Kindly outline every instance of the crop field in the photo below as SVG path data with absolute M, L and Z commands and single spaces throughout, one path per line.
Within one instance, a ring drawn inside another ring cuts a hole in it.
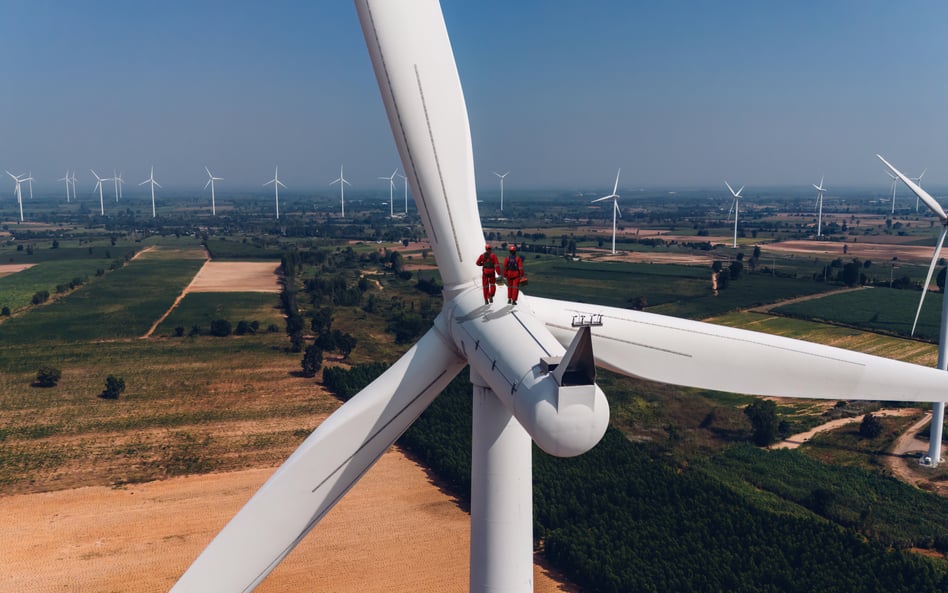
M 138 258 L 98 280 L 46 305 L 34 308 L 26 315 L 7 320 L 0 325 L 0 342 L 7 344 L 21 344 L 39 341 L 52 342 L 84 341 L 136 337 L 145 334 L 153 323 L 169 308 L 203 263 L 203 259 L 181 259 L 156 256 Z
M 14 312 L 30 304 L 34 294 L 41 291 L 48 291 L 51 295 L 55 295 L 57 285 L 68 284 L 77 278 L 85 283 L 99 281 L 95 276 L 97 270 L 106 270 L 112 261 L 100 259 L 77 259 L 61 261 L 47 261 L 10 275 L 0 277 L 0 306 L 8 306 Z
M 199 293 L 191 292 L 185 296 L 179 304 L 163 322 L 156 329 L 155 335 L 171 335 L 176 327 L 183 327 L 187 329 L 197 326 L 206 331 L 214 319 L 226 319 L 234 326 L 242 320 L 259 322 L 261 332 L 271 324 L 277 324 L 282 332 L 283 316 L 279 295 L 272 293 Z
M 859 291 L 829 295 L 822 298 L 787 305 L 774 309 L 775 313 L 806 319 L 831 322 L 867 328 L 909 337 L 921 294 L 919 291 L 882 288 L 873 288 Z M 943 294 L 929 291 L 915 333 L 916 337 L 937 340 Z
M 810 321 L 749 312 L 740 312 L 716 317 L 712 321 L 719 324 L 819 343 L 927 366 L 933 366 L 937 360 L 937 346 L 929 343 L 911 340 L 844 327 L 836 326 Z
M 643 295 L 647 300 L 649 312 L 700 319 L 739 309 L 822 292 L 835 288 L 819 282 L 769 276 L 762 274 L 744 274 L 716 296 L 711 291 L 711 269 L 691 266 L 621 263 L 565 262 L 560 259 L 528 260 L 525 264 L 530 282 L 526 290 L 533 295 L 620 307 L 629 307 L 633 299 Z

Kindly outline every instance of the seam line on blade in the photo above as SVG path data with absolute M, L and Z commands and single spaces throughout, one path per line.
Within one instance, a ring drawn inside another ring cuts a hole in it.
M 417 191 L 416 196 L 416 202 L 420 201 L 423 206 L 422 213 L 427 222 L 426 229 L 430 229 L 432 234 L 431 241 L 435 246 L 439 243 L 437 232 L 431 222 L 423 187 L 418 181 L 418 177 L 410 144 L 407 139 L 407 135 L 401 117 L 401 113 L 392 86 L 387 65 L 381 43 L 379 42 L 377 30 L 369 1 L 364 3 L 370 19 L 374 42 L 382 66 L 382 70 L 385 74 L 385 82 L 388 88 L 388 94 L 395 109 L 395 116 L 397 120 L 399 132 L 404 144 L 412 175 L 415 182 L 414 187 Z
M 418 90 L 424 113 L 432 152 L 434 156 L 439 182 L 441 186 L 442 196 L 446 209 L 456 252 L 459 262 L 464 262 L 451 209 L 451 205 L 448 199 L 444 181 L 444 178 L 431 124 L 424 92 L 419 70 L 416 63 L 414 67 Z
M 510 313 L 513 317 L 544 352 L 549 357 L 550 353 L 545 347 L 537 338 L 527 327 L 519 317 L 517 312 Z

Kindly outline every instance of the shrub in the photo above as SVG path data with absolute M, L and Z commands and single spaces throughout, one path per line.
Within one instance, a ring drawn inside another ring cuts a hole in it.
M 35 384 L 40 387 L 52 387 L 56 385 L 61 378 L 61 370 L 50 366 L 41 366 L 37 372 Z
M 232 330 L 231 323 L 225 319 L 216 319 L 211 322 L 210 329 L 211 335 L 219 337 L 225 337 L 230 335 Z
M 0 310 L 0 316 L 5 316 L 9 317 L 11 315 L 11 311 L 9 307 L 7 306 L 3 306 Z
M 323 352 L 317 345 L 313 344 L 306 348 L 301 363 L 303 375 L 306 377 L 314 377 L 316 373 L 320 370 L 323 360 Z
M 124 380 L 120 377 L 115 377 L 114 375 L 110 375 L 106 379 L 105 384 L 105 388 L 100 397 L 107 399 L 118 399 L 121 393 L 125 391 L 126 386 Z

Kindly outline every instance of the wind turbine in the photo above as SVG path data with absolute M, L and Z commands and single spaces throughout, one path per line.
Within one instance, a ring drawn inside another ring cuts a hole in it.
M 100 198 L 100 215 L 104 215 L 104 206 L 103 189 L 102 185 L 104 181 L 109 181 L 112 179 L 104 178 L 100 178 L 94 170 L 90 169 L 97 181 L 96 185 L 93 191 L 98 190 Z
M 399 174 L 398 177 L 402 178 L 404 183 L 404 213 L 407 214 L 408 204 L 408 180 L 407 175 L 403 175 Z
M 216 216 L 215 186 L 214 183 L 217 180 L 223 180 L 223 178 L 218 178 L 213 176 L 209 170 L 209 168 L 205 165 L 205 169 L 209 178 L 207 182 L 204 187 L 205 190 L 209 185 L 211 189 L 212 201 L 212 215 Z
M 380 180 L 389 180 L 390 196 L 390 217 L 394 217 L 393 202 L 394 178 L 397 173 L 397 168 L 390 177 L 379 177 Z
M 78 196 L 76 190 L 76 185 L 77 179 L 75 175 L 75 170 L 73 170 L 72 174 L 68 181 L 72 184 L 72 189 L 73 199 L 78 200 Z
M 275 171 L 275 175 L 273 179 L 263 184 L 265 186 L 270 184 L 274 184 L 275 193 L 276 213 L 276 217 L 278 220 L 280 215 L 279 204 L 279 186 L 286 188 L 285 184 L 278 180 L 278 166 L 276 166 Z
M 896 186 L 897 188 L 898 177 L 887 171 L 887 175 L 888 174 L 892 180 L 892 200 L 891 213 L 894 214 L 895 206 Z
M 598 443 L 608 424 L 608 403 L 595 381 L 595 364 L 628 375 L 706 389 L 777 396 L 875 400 L 938 401 L 948 387 L 948 374 L 934 369 L 793 339 L 625 309 L 523 296 L 519 307 L 484 304 L 476 258 L 485 243 L 477 206 L 473 158 L 466 108 L 443 17 L 436 0 L 356 0 L 356 5 L 392 131 L 444 284 L 444 307 L 429 331 L 389 369 L 325 420 L 221 531 L 172 588 L 172 593 L 247 593 L 257 586 L 326 514 L 424 410 L 452 378 L 470 364 L 473 392 L 470 592 L 528 593 L 533 588 L 532 439 L 544 450 L 559 457 L 579 455 Z
M 123 176 L 124 173 L 120 173 L 116 176 L 118 183 L 118 197 L 119 199 L 123 198 L 123 186 L 125 183 Z
M 944 210 L 937 201 L 917 184 L 922 175 L 916 180 L 907 177 L 888 162 L 881 155 L 876 156 L 890 169 L 897 179 L 901 179 L 906 185 L 939 219 L 942 225 L 942 229 L 936 242 L 935 249 L 923 287 L 923 291 L 913 324 L 911 335 L 914 335 L 918 320 L 930 282 L 948 231 L 948 216 Z M 945 410 L 945 401 L 934 402 L 930 434 L 930 440 L 928 457 L 931 461 L 931 467 L 937 466 L 941 460 L 941 449 Z M 939 337 L 939 350 L 937 368 L 943 371 L 948 370 L 948 295 L 943 300 Z
M 613 200 L 613 219 L 612 242 L 612 254 L 616 255 L 616 249 L 615 245 L 616 241 L 617 215 L 621 217 L 621 213 L 616 201 L 619 197 L 617 193 L 617 189 L 621 167 L 617 173 L 613 192 L 609 195 L 591 201 L 593 203 L 611 199 Z
M 504 178 L 508 175 L 510 171 L 508 171 L 503 174 L 500 174 L 496 172 L 492 173 L 499 178 L 500 186 L 500 209 L 503 213 L 504 205 Z
M 740 195 L 744 188 L 743 186 L 735 192 L 725 179 L 725 183 L 734 198 L 731 209 L 734 213 L 734 227 L 733 248 L 737 248 L 737 234 L 738 226 L 739 202 L 742 196 Z M 730 209 L 728 215 L 730 217 Z
M 67 203 L 71 202 L 70 201 L 70 184 L 69 171 L 67 170 L 64 177 L 57 180 L 60 181 L 65 181 Z
M 351 185 L 349 181 L 345 180 L 343 172 L 344 167 L 342 164 L 340 167 L 340 175 L 337 179 L 330 182 L 330 185 L 337 183 L 341 184 L 340 185 L 341 209 L 341 215 L 344 219 L 345 213 L 344 188 L 345 185 Z
M 113 170 L 114 194 L 116 203 L 118 203 L 120 196 L 120 185 L 123 181 L 113 168 Z
M 156 216 L 155 199 L 155 190 L 154 192 L 156 186 L 160 188 L 163 187 L 154 179 L 154 168 L 152 165 L 149 178 L 140 183 L 139 182 L 139 186 L 143 185 L 147 183 L 150 184 L 151 194 L 151 199 L 153 218 L 157 217 Z
M 914 178 L 910 178 L 921 188 L 921 179 L 927 171 L 927 168 L 920 173 L 918 177 Z M 919 198 L 917 195 L 916 204 L 916 213 L 919 209 Z
M 29 199 L 32 200 L 33 198 L 32 185 L 33 177 L 32 179 L 31 169 L 28 173 L 28 174 L 27 178 L 23 179 L 22 181 L 28 182 L 29 194 Z
M 21 183 L 26 179 L 22 179 L 23 175 L 16 176 L 8 171 L 5 172 L 14 180 L 15 184 L 15 191 L 17 198 L 19 208 L 20 222 L 24 221 L 22 202 Z
M 821 175 L 821 180 L 819 185 L 812 185 L 818 192 L 817 202 L 818 212 L 818 228 L 817 237 L 821 237 L 821 224 L 823 201 L 823 195 L 826 188 L 823 187 L 824 178 Z

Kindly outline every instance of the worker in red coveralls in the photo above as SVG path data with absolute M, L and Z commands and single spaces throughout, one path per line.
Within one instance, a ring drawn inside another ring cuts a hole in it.
M 476 259 L 476 264 L 482 268 L 482 283 L 484 299 L 486 304 L 492 303 L 496 290 L 496 277 L 500 272 L 500 264 L 498 258 L 492 251 L 491 245 L 487 244 L 483 253 Z
M 503 272 L 507 284 L 508 296 L 508 304 L 516 305 L 519 292 L 519 287 L 521 280 L 524 276 L 524 272 L 522 258 L 517 255 L 515 245 L 511 244 L 509 247 L 509 255 L 505 258 Z

